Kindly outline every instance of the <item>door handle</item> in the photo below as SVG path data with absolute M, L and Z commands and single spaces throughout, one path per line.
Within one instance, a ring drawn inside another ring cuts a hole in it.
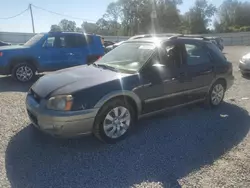
M 67 55 L 73 56 L 75 54 L 71 53 L 67 53 Z

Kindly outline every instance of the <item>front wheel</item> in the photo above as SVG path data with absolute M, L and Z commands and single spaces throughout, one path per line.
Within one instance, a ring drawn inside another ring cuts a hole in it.
M 120 99 L 116 99 L 107 103 L 100 111 L 96 117 L 96 121 L 94 127 L 94 134 L 97 138 L 106 143 L 112 144 L 125 138 L 129 133 L 132 128 L 134 122 L 135 116 L 135 112 L 134 110 L 128 102 Z
M 28 82 L 32 80 L 34 78 L 35 74 L 35 69 L 30 65 L 26 63 L 22 63 L 15 65 L 12 70 L 12 77 L 13 77 L 17 80 L 21 82 Z
M 214 83 L 209 92 L 206 103 L 210 106 L 212 107 L 216 107 L 220 105 L 223 101 L 225 93 L 225 85 L 222 81 L 218 81 Z

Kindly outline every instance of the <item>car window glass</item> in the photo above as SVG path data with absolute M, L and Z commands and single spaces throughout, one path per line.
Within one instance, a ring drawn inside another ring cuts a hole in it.
M 112 66 L 118 69 L 120 68 L 121 69 L 135 71 L 139 70 L 147 61 L 153 53 L 155 50 L 155 45 L 150 43 L 126 43 L 119 46 L 108 53 L 100 59 L 97 63 L 104 64 L 108 64 L 106 65 Z
M 210 63 L 210 58 L 208 53 L 206 49 L 203 47 L 199 45 L 193 44 L 185 44 L 185 46 L 187 54 L 187 64 L 190 65 L 194 65 L 205 64 Z
M 63 37 L 61 37 L 61 42 L 62 40 L 63 47 L 70 48 L 75 48 L 84 46 L 86 43 L 86 41 L 83 35 L 67 35 Z
M 218 48 L 212 43 L 210 43 L 207 45 L 208 47 L 218 58 L 222 60 L 226 60 L 226 58 L 219 48 Z
M 25 46 L 30 46 L 35 44 L 45 35 L 41 34 L 38 34 L 36 35 L 29 40 L 23 45 Z
M 177 68 L 181 66 L 183 57 L 182 53 L 183 49 L 182 51 L 181 45 L 177 44 L 176 45 L 172 44 L 168 44 L 164 46 L 163 59 L 163 64 L 164 62 L 166 66 L 170 68 Z
M 48 37 L 45 43 L 46 47 L 54 47 L 54 45 L 55 37 Z

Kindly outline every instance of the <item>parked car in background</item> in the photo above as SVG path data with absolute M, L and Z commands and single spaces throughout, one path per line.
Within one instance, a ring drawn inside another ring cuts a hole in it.
M 239 66 L 240 71 L 244 77 L 245 76 L 250 75 L 250 53 L 249 53 L 245 55 L 240 59 Z
M 232 86 L 234 79 L 232 72 L 232 65 L 215 45 L 208 40 L 204 40 L 203 38 L 195 39 L 183 36 L 175 36 L 166 38 L 144 38 L 137 40 L 129 40 L 125 42 L 105 55 L 92 65 L 80 66 L 76 68 L 66 69 L 47 75 L 39 79 L 31 88 L 27 96 L 26 103 L 28 114 L 31 121 L 35 127 L 42 131 L 55 136 L 70 137 L 94 133 L 94 135 L 102 141 L 108 143 L 114 143 L 122 139 L 127 136 L 135 125 L 136 120 L 145 117 L 168 110 L 194 103 L 203 102 L 212 107 L 217 107 L 222 103 L 226 90 Z
M 0 41 L 0 47 L 3 46 L 7 46 L 11 45 L 11 43 L 7 43 L 7 42 Z
M 121 41 L 119 42 L 114 44 L 106 47 L 105 50 L 106 53 L 114 49 L 120 45 L 124 42 L 126 41 Z
M 116 44 L 115 43 L 111 41 L 104 41 L 104 46 L 106 47 L 112 45 Z
M 79 33 L 69 32 L 52 32 L 48 33 L 42 33 L 36 35 L 23 45 L 0 47 L 0 74 L 8 75 L 10 74 L 20 82 L 26 82 L 31 80 L 37 72 L 53 71 L 61 69 L 85 64 L 93 62 L 99 58 L 104 55 L 104 49 L 102 45 L 100 36 Z

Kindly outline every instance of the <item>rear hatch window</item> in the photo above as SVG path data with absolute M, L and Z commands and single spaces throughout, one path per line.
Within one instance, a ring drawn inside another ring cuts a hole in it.
M 212 43 L 208 43 L 207 46 L 212 52 L 213 58 L 214 56 L 217 60 L 222 61 L 223 61 L 223 62 L 227 60 L 223 53 L 221 51 L 216 45 Z

